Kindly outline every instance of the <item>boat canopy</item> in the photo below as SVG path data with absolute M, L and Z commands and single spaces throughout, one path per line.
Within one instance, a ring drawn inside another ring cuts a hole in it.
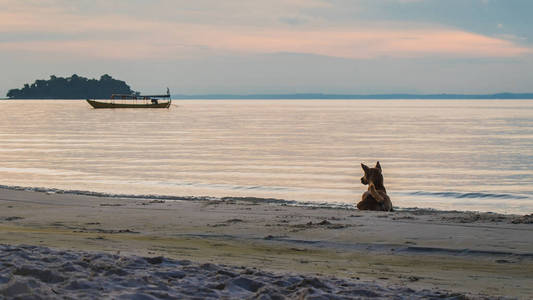
M 114 99 L 134 99 L 134 100 L 138 99 L 157 98 L 170 98 L 170 94 L 162 95 L 148 95 L 122 94 L 112 94 L 111 98 Z
M 169 98 L 170 96 L 170 94 L 165 94 L 167 95 L 140 95 L 136 97 L 139 97 L 155 98 Z
M 171 98 L 170 91 L 168 87 L 165 95 L 140 95 L 136 93 L 132 94 L 112 94 L 111 99 L 134 100 L 149 100 L 153 98 Z

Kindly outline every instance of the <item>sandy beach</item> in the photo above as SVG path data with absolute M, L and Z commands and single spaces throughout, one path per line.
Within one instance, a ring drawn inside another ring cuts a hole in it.
M 11 257 L 15 248 L 22 253 L 36 253 L 37 257 L 57 258 L 58 252 L 44 248 L 59 249 L 63 260 L 79 260 L 85 255 L 102 255 L 111 267 L 118 267 L 121 260 L 134 260 L 140 257 L 164 257 L 169 263 L 164 272 L 169 272 L 183 260 L 192 261 L 200 271 L 203 264 L 211 264 L 222 270 L 238 274 L 252 268 L 253 272 L 245 279 L 264 283 L 265 289 L 279 290 L 281 296 L 294 297 L 311 288 L 325 295 L 350 295 L 349 289 L 366 290 L 386 299 L 392 295 L 408 295 L 421 298 L 439 295 L 457 296 L 529 298 L 533 293 L 530 283 L 533 277 L 533 216 L 506 215 L 490 213 L 438 211 L 423 209 L 400 209 L 392 213 L 359 211 L 349 207 L 321 207 L 301 206 L 281 201 L 250 198 L 208 198 L 139 196 L 135 198 L 116 195 L 92 195 L 88 192 L 15 188 L 4 188 L 0 189 L 0 239 L 3 270 L 0 280 L 0 295 L 13 296 L 28 290 L 15 285 L 29 286 L 25 275 L 46 282 L 32 271 L 20 271 L 21 266 L 39 265 L 47 271 L 54 267 L 44 264 L 48 259 L 32 259 L 26 255 Z M 287 279 L 299 275 L 300 281 L 317 279 L 330 289 L 303 285 L 298 289 L 282 291 L 274 284 L 274 277 Z M 260 288 L 228 290 L 228 288 L 213 289 L 212 297 L 254 297 Z M 73 297 L 79 295 L 65 288 L 72 280 L 56 283 L 55 291 Z M 130 294 L 133 290 L 118 286 L 98 296 Z M 228 283 L 239 276 L 212 279 L 214 285 Z M 149 263 L 144 275 L 158 271 L 158 267 Z M 122 273 L 142 277 L 132 269 L 124 268 Z M 80 270 L 76 278 L 89 276 L 88 270 Z M 21 261 L 5 269 L 7 261 Z M 265 272 L 265 277 L 257 276 L 254 272 Z M 21 244 L 39 246 L 22 248 Z M 370 296 L 354 294 L 350 297 Z M 46 296 L 45 289 L 38 288 Z M 176 291 L 174 295 L 186 295 Z
M 408 0 L 146 1 L 42 1 L 0 0 L 0 279 L 0 300 L 98 299 L 121 300 L 196 299 L 325 300 L 334 299 L 533 300 L 533 0 Z

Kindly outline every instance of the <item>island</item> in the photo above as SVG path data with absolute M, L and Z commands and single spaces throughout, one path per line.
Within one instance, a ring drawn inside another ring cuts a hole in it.
M 24 84 L 24 87 L 20 89 L 11 89 L 7 94 L 8 99 L 85 99 L 89 98 L 96 99 L 107 99 L 113 94 L 136 94 L 126 82 L 112 78 L 109 74 L 102 75 L 99 80 L 95 79 L 90 79 L 74 74 L 65 78 L 52 75 L 49 80 L 37 80 L 31 84 Z

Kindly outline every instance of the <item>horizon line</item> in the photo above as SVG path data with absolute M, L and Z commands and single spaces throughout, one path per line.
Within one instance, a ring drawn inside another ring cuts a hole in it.
M 262 99 L 322 99 L 407 99 L 533 99 L 533 92 L 522 93 L 500 92 L 501 93 L 479 94 L 438 93 L 419 94 L 401 93 L 367 94 L 347 94 L 325 93 L 276 93 L 246 94 L 228 94 L 224 93 L 200 94 L 172 94 L 171 96 L 176 99 Z

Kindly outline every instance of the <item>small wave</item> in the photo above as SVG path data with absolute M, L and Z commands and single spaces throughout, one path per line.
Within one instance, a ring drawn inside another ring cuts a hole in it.
M 40 192 L 55 194 L 69 194 L 86 196 L 115 198 L 136 199 L 153 199 L 175 201 L 237 201 L 259 203 L 265 203 L 292 206 L 298 206 L 322 208 L 331 208 L 356 209 L 356 206 L 352 204 L 320 202 L 314 202 L 289 200 L 273 198 L 245 197 L 234 196 L 224 197 L 200 196 L 180 196 L 153 194 L 119 194 L 81 190 L 67 190 L 54 188 L 36 187 L 11 186 L 7 185 L 0 185 L 0 189 L 16 190 Z
M 485 198 L 502 199 L 527 199 L 530 197 L 523 195 L 512 194 L 502 193 L 493 193 L 471 192 L 466 193 L 462 192 L 437 192 L 417 191 L 405 193 L 405 195 L 418 196 L 430 196 L 448 198 L 458 198 L 456 199 L 473 198 L 481 199 Z

